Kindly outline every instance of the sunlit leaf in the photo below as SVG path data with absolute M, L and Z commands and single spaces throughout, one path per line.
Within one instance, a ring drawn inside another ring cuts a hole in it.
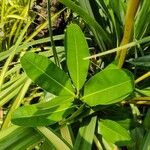
M 116 144 L 120 146 L 122 146 L 128 144 L 131 140 L 130 134 L 129 134 L 128 130 L 127 130 L 121 126 L 121 125 L 114 121 L 110 120 L 106 120 L 108 119 L 104 120 L 100 120 L 99 123 L 99 129 L 101 134 L 108 142 Z
M 23 126 L 41 126 L 53 124 L 61 120 L 66 117 L 73 111 L 75 107 L 72 103 L 73 99 L 73 97 L 59 96 L 49 101 L 49 102 L 37 104 L 31 105 L 26 106 L 18 108 L 14 113 L 12 117 L 12 123 Z
M 91 150 L 92 145 L 93 141 L 94 135 L 96 124 L 96 117 L 94 117 L 87 123 L 85 123 L 87 124 L 81 127 L 80 128 L 76 139 L 75 144 L 73 148 L 73 150 L 80 150 L 78 149 L 83 150 Z
M 84 102 L 91 106 L 101 105 L 105 105 L 114 103 L 119 102 L 132 93 L 134 89 L 133 79 L 131 74 L 128 72 L 121 69 L 106 69 L 102 71 L 93 76 L 89 81 L 85 84 L 84 97 L 82 98 Z
M 42 88 L 49 92 L 54 94 L 57 95 L 74 95 L 73 90 L 70 79 L 69 78 L 66 73 L 59 68 L 51 61 L 46 57 L 29 52 L 27 52 L 21 59 L 21 63 L 23 67 L 23 68 L 27 74 L 31 79 L 32 80 Z
M 82 32 L 80 28 L 80 27 L 75 24 L 72 24 L 68 26 L 66 33 L 66 46 L 65 46 L 67 54 L 67 64 L 69 72 L 74 84 L 78 91 L 81 89 L 86 79 L 88 71 L 89 65 L 89 60 L 83 60 L 84 57 L 89 56 L 88 44 L 87 43 L 83 33 Z

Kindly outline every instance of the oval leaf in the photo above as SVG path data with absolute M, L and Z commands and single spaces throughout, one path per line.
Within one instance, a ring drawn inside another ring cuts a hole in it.
M 26 126 L 31 126 L 29 127 L 37 126 L 41 126 L 50 125 L 55 123 L 61 120 L 66 117 L 73 111 L 75 106 L 72 104 L 73 98 L 73 97 L 72 97 L 61 96 L 57 97 L 48 102 L 39 104 L 25 106 L 23 107 L 17 108 L 13 114 L 12 119 L 12 123 L 17 124 L 15 125 Z
M 88 44 L 87 43 L 83 33 L 82 32 L 79 26 L 75 24 L 70 24 L 67 29 L 65 39 L 66 37 L 66 44 L 65 46 L 67 54 L 67 64 L 70 75 L 74 84 L 78 91 L 81 89 L 86 79 L 88 71 L 89 65 L 89 60 L 83 60 L 83 58 L 89 56 Z
M 103 137 L 105 139 L 109 142 L 112 143 L 117 144 L 119 146 L 124 146 L 130 142 L 131 140 L 131 138 L 129 132 L 119 124 L 117 122 L 110 120 L 101 120 L 100 122 L 99 120 L 99 125 L 100 133 Z
M 106 69 L 102 71 L 93 76 L 85 85 L 84 97 L 82 98 L 84 101 L 86 103 L 91 106 L 101 105 L 105 105 L 114 103 L 118 102 L 122 100 L 134 91 L 134 85 L 132 76 L 127 72 L 121 69 Z
M 47 91 L 56 95 L 74 95 L 73 90 L 70 79 L 69 78 L 66 74 L 51 61 L 47 58 L 47 57 L 35 54 L 36 53 L 27 52 L 21 59 L 21 63 L 23 68 L 29 77 L 37 84 L 42 88 Z

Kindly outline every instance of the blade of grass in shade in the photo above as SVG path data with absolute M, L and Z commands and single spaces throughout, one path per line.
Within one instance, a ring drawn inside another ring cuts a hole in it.
M 96 124 L 96 117 L 94 117 L 84 126 L 80 127 L 79 131 L 78 132 L 77 138 L 76 139 L 75 144 L 73 148 L 73 150 L 91 150 L 94 137 L 94 135 Z
M 12 104 L 10 109 L 9 110 L 8 114 L 6 116 L 2 125 L 1 129 L 5 129 L 10 126 L 12 113 L 13 113 L 15 109 L 17 109 L 20 105 L 29 87 L 32 82 L 30 79 L 27 79 L 25 83 L 15 99 L 14 100 Z
M 148 130 L 145 135 L 142 141 L 140 150 L 149 150 L 150 148 L 150 131 Z
M 106 43 L 111 45 L 112 42 L 110 38 L 99 24 L 92 18 L 79 6 L 75 4 L 76 3 L 70 0 L 59 0 L 59 1 L 71 9 L 75 12 L 79 14 L 88 24 L 98 32 L 101 33 L 101 39 L 100 39 L 98 40 L 97 38 L 97 42 L 99 43 L 99 40 L 101 40 L 100 44 L 101 42 L 102 44 L 105 40 Z M 102 51 L 106 50 L 103 48 L 105 47 L 102 47 L 99 45 Z
M 92 11 L 91 5 L 89 1 L 90 0 L 86 1 L 88 0 L 79 0 L 79 3 L 80 5 L 87 14 L 94 20 L 95 20 L 94 15 Z M 88 24 L 95 36 L 98 42 L 98 46 L 99 45 L 101 49 L 106 49 L 106 48 L 103 42 L 102 41 L 101 32 L 97 32 L 95 28 L 91 27 L 90 24 Z
M 47 141 L 51 142 L 55 147 L 57 150 L 71 150 L 71 147 L 69 146 L 55 134 L 52 130 L 45 127 L 37 127 L 38 131 L 47 139 Z
M 21 32 L 20 36 L 18 38 L 16 43 L 14 47 L 14 51 L 12 51 L 12 52 L 6 61 L 6 63 L 4 65 L 0 75 L 0 90 L 1 92 L 2 85 L 4 81 L 5 75 L 8 69 L 8 67 L 14 57 L 14 56 L 16 52 L 16 50 L 21 43 L 23 39 L 24 35 L 27 31 L 28 28 L 30 24 L 30 20 L 25 27 Z
M 20 52 L 22 49 L 27 49 L 28 47 L 33 46 L 39 44 L 50 42 L 49 36 L 48 38 L 44 38 L 37 40 L 25 43 L 24 43 L 17 47 L 19 48 L 16 49 L 16 53 Z M 10 47 L 8 50 L 7 50 L 3 52 L 0 53 L 0 61 L 4 60 L 5 59 L 9 56 L 12 51 L 14 51 L 15 46 Z M 53 37 L 55 41 L 56 40 L 60 40 L 64 39 L 64 35 L 57 35 Z
M 39 142 L 43 139 L 42 137 L 35 129 L 31 128 L 22 127 L 14 126 L 14 125 L 4 130 L 1 130 L 0 133 L 0 145 L 1 145 L 0 149 L 3 150 L 7 150 L 5 149 L 9 150 L 13 149 L 14 150 L 19 150 L 26 149 L 31 146 L 37 143 L 38 142 Z
M 12 93 L 16 94 L 16 95 L 18 94 L 14 91 L 19 91 L 16 89 L 20 89 L 20 87 L 22 87 L 25 80 L 26 80 L 27 76 L 24 74 L 25 75 L 21 75 L 19 79 L 11 85 L 9 85 L 11 86 L 5 89 L 0 92 L 1 97 L 0 98 L 0 106 L 1 106 L 7 102 L 9 102 L 7 101 L 11 99 L 7 99 L 11 97 L 9 96 L 13 94 Z
M 150 14 L 149 16 L 150 12 L 150 6 L 149 8 L 150 4 L 150 0 L 144 0 L 142 4 L 141 8 L 138 14 L 137 13 L 137 18 L 135 24 L 135 38 L 138 39 L 142 37 L 143 37 L 147 30 L 150 23 Z

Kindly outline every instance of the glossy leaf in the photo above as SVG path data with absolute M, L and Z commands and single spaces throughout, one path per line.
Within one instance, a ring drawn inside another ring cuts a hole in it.
M 84 102 L 91 106 L 102 105 L 112 104 L 118 102 L 119 102 L 132 93 L 134 89 L 133 80 L 133 79 L 130 73 L 121 69 L 106 69 L 102 71 L 93 76 L 89 81 L 85 84 L 84 97 L 82 98 Z
M 73 90 L 70 79 L 69 78 L 66 74 L 51 61 L 46 57 L 29 52 L 27 52 L 21 59 L 21 63 L 23 68 L 27 74 L 34 82 L 47 91 L 56 95 L 74 95 Z
M 99 123 L 100 134 L 104 137 L 103 138 L 107 140 L 108 142 L 116 144 L 120 146 L 123 146 L 127 144 L 131 141 L 131 138 L 129 132 L 124 128 L 116 122 L 111 120 L 100 120 Z
M 89 65 L 89 60 L 83 60 L 83 58 L 89 56 L 88 44 L 87 43 L 83 33 L 79 26 L 75 24 L 70 24 L 67 29 L 65 39 L 66 37 L 66 44 L 65 46 L 67 54 L 67 64 L 70 75 L 74 84 L 78 91 L 81 89 L 86 79 L 88 71 Z
M 93 141 L 94 135 L 96 124 L 96 117 L 93 117 L 87 124 L 81 127 L 80 128 L 76 139 L 75 144 L 73 148 L 73 150 L 80 150 L 78 149 L 83 150 L 91 150 L 92 145 Z
M 16 110 L 13 115 L 12 118 L 12 123 L 22 126 L 41 126 L 53 124 L 61 120 L 66 117 L 73 111 L 75 106 L 72 104 L 73 98 L 74 97 L 59 96 L 49 101 L 49 102 L 32 105 L 21 107 L 17 109 Z

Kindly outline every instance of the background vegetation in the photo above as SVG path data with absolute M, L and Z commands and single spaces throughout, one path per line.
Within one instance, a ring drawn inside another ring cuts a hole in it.
M 150 71 L 149 55 L 150 43 L 150 1 L 148 0 L 89 0 L 43 0 L 39 1 L 31 0 L 1 0 L 0 3 L 0 74 L 0 149 L 12 149 L 16 150 L 23 149 L 95 149 L 110 150 L 114 149 L 144 150 L 148 150 L 150 146 L 149 139 L 150 141 L 150 111 L 149 107 L 150 103 Z

